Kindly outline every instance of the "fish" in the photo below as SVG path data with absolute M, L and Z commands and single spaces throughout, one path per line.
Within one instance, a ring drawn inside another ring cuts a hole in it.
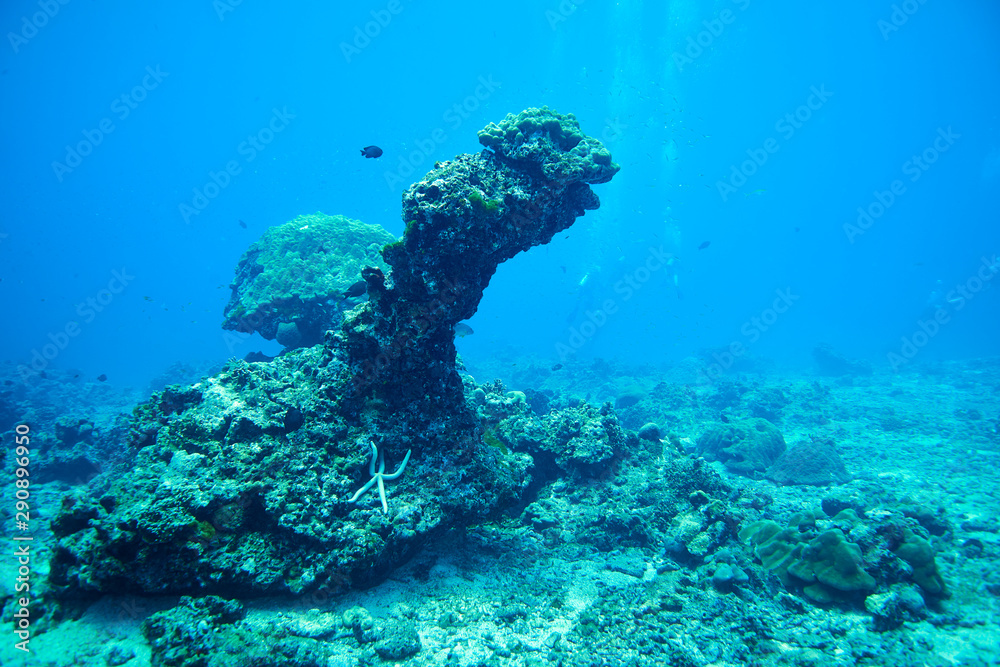
M 351 285 L 343 294 L 343 298 L 353 298 L 361 296 L 367 292 L 367 285 L 366 281 L 362 280 Z
M 242 219 L 238 220 L 239 225 L 244 229 L 248 228 L 247 227 L 247 224 L 243 221 L 241 220 Z
M 373 146 L 368 146 L 361 149 L 361 155 L 366 158 L 378 158 L 383 155 L 383 150 L 377 146 L 371 145 Z
M 698 246 L 698 250 L 702 250 L 708 248 L 712 242 L 708 241 L 704 241 Z
M 563 364 L 557 363 L 551 367 L 551 371 L 557 371 L 563 368 Z
M 105 382 L 108 378 L 107 378 L 106 374 L 102 374 L 97 377 L 97 380 L 101 382 Z
M 457 323 L 454 328 L 455 334 L 459 337 L 464 337 L 470 335 L 474 333 L 473 329 L 469 325 L 462 323 Z

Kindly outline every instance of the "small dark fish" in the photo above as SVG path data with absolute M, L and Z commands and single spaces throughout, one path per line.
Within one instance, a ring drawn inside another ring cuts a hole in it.
M 468 325 L 463 323 L 459 323 L 455 325 L 454 330 L 458 337 L 464 337 L 470 335 L 474 333 L 473 329 Z
M 702 250 L 708 248 L 712 242 L 708 241 L 704 241 L 698 246 L 698 250 Z
M 238 220 L 240 226 L 244 229 L 248 228 L 247 227 L 247 224 L 243 221 L 241 220 L 242 219 Z
M 4 381 L 5 386 L 11 386 L 13 385 L 13 381 L 12 381 L 8 379 Z
M 557 363 L 551 367 L 551 371 L 557 371 L 563 368 L 563 364 Z
M 366 158 L 379 158 L 383 153 L 382 149 L 377 146 L 372 145 L 361 149 L 361 155 Z
M 108 378 L 107 378 L 106 374 L 102 374 L 97 377 L 97 380 L 101 382 L 105 382 Z
M 366 281 L 362 280 L 351 285 L 343 294 L 344 298 L 353 298 L 358 297 L 366 293 L 367 289 L 367 285 Z
M 47 379 L 47 374 L 45 371 L 41 371 L 40 374 L 39 374 L 42 379 Z
M 800 227 L 795 227 L 794 231 L 796 232 L 796 233 L 800 231 Z

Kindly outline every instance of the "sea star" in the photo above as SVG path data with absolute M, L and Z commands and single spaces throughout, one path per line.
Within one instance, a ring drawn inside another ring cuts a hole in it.
M 380 497 L 383 509 L 383 513 L 387 513 L 388 509 L 384 485 L 384 480 L 393 480 L 399 477 L 403 472 L 409 460 L 410 456 L 412 450 L 408 450 L 401 464 L 397 470 L 390 474 L 384 474 L 385 464 L 384 458 L 379 456 L 377 448 L 373 441 L 371 442 L 372 456 L 369 465 L 369 472 L 371 479 L 350 498 L 347 502 L 354 503 L 369 489 L 377 483 Z M 378 462 L 378 470 L 376 473 L 376 462 Z

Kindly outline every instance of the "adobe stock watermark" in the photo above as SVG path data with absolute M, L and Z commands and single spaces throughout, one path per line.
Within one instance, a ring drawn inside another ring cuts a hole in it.
M 727 8 L 720 11 L 717 16 L 710 20 L 702 20 L 703 30 L 699 31 L 696 35 L 687 37 L 684 52 L 673 51 L 672 60 L 680 73 L 685 66 L 691 64 L 705 52 L 725 31 L 727 26 L 735 22 L 737 16 L 732 9 Z M 751 5 L 751 0 L 731 0 L 740 11 L 744 11 Z
M 982 257 L 980 265 L 975 273 L 963 282 L 958 284 L 946 294 L 942 305 L 934 310 L 933 317 L 918 320 L 915 329 L 909 336 L 902 336 L 898 352 L 887 352 L 887 361 L 894 372 L 898 372 L 901 367 L 910 361 L 941 331 L 942 327 L 950 322 L 953 314 L 960 311 L 1000 273 L 1000 261 L 995 253 L 992 258 Z
M 107 624 L 107 630 L 112 634 L 125 634 L 131 630 L 136 625 L 139 620 L 144 618 L 151 613 L 151 609 L 146 601 L 141 598 L 135 597 L 128 597 L 117 601 L 118 608 L 113 620 L 108 619 Z
M 610 145 L 620 140 L 624 137 L 624 132 L 629 126 L 623 123 L 617 115 L 615 118 L 606 118 L 601 132 L 600 139 L 605 146 Z
M 401 0 L 390 0 L 383 9 L 373 10 L 370 13 L 372 20 L 354 27 L 353 37 L 350 43 L 342 41 L 339 45 L 340 50 L 348 65 L 356 55 L 360 55 L 375 39 L 381 35 L 383 30 L 389 26 L 393 19 L 401 13 L 405 8 Z
M 425 136 L 414 141 L 416 149 L 399 158 L 395 171 L 384 171 L 384 178 L 389 189 L 393 189 L 398 185 L 406 183 L 406 179 L 413 174 L 420 165 L 427 161 L 436 149 L 448 139 L 448 135 L 444 127 L 438 127 Z M 494 80 L 492 74 L 478 77 L 478 84 L 470 95 L 448 108 L 442 115 L 442 120 L 452 132 L 458 130 L 462 125 L 502 84 Z
M 18 54 L 22 46 L 27 45 L 59 12 L 62 6 L 69 4 L 70 0 L 40 0 L 36 3 L 40 10 L 28 16 L 23 16 L 21 20 L 21 28 L 17 33 L 9 31 L 7 37 L 15 54 Z
M 69 346 L 71 341 L 82 333 L 81 322 L 76 320 L 70 320 L 60 329 L 47 335 L 49 341 L 40 347 L 31 349 L 31 357 L 28 365 L 18 365 L 17 370 L 23 383 L 43 371 Z M 112 276 L 106 286 L 95 294 L 76 304 L 75 310 L 83 325 L 91 324 L 127 287 L 136 278 L 124 267 L 120 270 L 112 270 Z
M 749 158 L 738 165 L 731 165 L 731 172 L 728 180 L 718 180 L 715 184 L 723 203 L 741 187 L 768 162 L 769 158 L 780 150 L 781 144 L 773 136 L 765 140 L 760 148 L 753 148 L 745 150 Z M 825 88 L 825 84 L 821 84 L 819 88 L 811 86 L 809 95 L 805 103 L 778 119 L 774 126 L 785 141 L 790 140 L 834 94 Z
M 716 351 L 712 353 L 714 361 L 700 372 L 698 384 L 710 384 L 716 381 L 744 355 L 749 351 L 749 347 L 757 342 L 761 337 L 765 333 L 800 299 L 800 295 L 793 294 L 790 287 L 783 289 L 777 289 L 772 304 L 742 324 L 740 328 L 740 333 L 747 341 L 737 340 L 733 341 L 722 352 Z
M 620 299 L 610 298 L 605 299 L 598 308 L 592 311 L 588 310 L 584 312 L 585 320 L 578 326 L 571 326 L 565 341 L 556 342 L 555 351 L 560 360 L 564 362 L 573 353 L 578 351 L 597 335 L 598 331 L 606 325 L 610 316 L 619 312 L 620 304 L 628 301 L 649 282 L 654 274 L 673 263 L 676 258 L 672 253 L 665 252 L 662 246 L 656 248 L 650 246 L 645 261 L 633 270 L 622 276 L 613 286 L 614 293 L 620 295 Z
M 567 21 L 577 10 L 580 5 L 585 4 L 586 0 L 576 0 L 575 2 L 570 0 L 562 0 L 555 9 L 549 9 L 545 11 L 545 17 L 549 24 L 550 29 L 554 30 L 561 24 Z
M 225 20 L 226 15 L 235 11 L 236 7 L 242 4 L 243 0 L 213 0 L 213 8 L 215 11 L 220 22 Z
M 908 189 L 902 179 L 896 179 L 891 182 L 886 191 L 874 190 L 873 199 L 867 206 L 858 206 L 855 223 L 845 223 L 842 228 L 850 243 L 854 244 L 857 238 L 867 232 Z M 953 131 L 950 125 L 946 130 L 938 127 L 937 136 L 931 144 L 919 154 L 913 154 L 900 168 L 904 176 L 908 176 L 910 182 L 916 182 L 932 165 L 936 163 L 942 154 L 948 151 L 961 136 Z
M 95 148 L 101 144 L 107 136 L 114 132 L 116 127 L 112 117 L 105 117 L 92 129 L 81 130 L 84 138 L 72 146 L 65 145 L 66 153 L 63 161 L 53 161 L 51 165 L 57 180 L 61 183 L 65 176 L 81 165 L 84 158 L 92 154 Z M 149 66 L 145 67 L 146 74 L 138 85 L 134 86 L 131 90 L 116 97 L 110 104 L 110 111 L 121 121 L 126 120 L 139 105 L 146 100 L 149 92 L 157 88 L 170 72 L 163 72 L 158 64 L 155 68 Z
M 884 41 L 888 41 L 890 35 L 894 32 L 898 31 L 928 0 L 905 0 L 901 4 L 892 4 L 892 11 L 888 20 L 881 19 L 877 22 L 877 26 Z
M 208 179 L 202 186 L 193 188 L 191 201 L 179 203 L 179 212 L 185 223 L 190 223 L 192 216 L 198 216 L 226 188 L 230 185 L 233 179 L 242 173 L 243 166 L 238 159 L 231 159 L 218 171 L 208 171 Z M 257 157 L 288 125 L 296 116 L 284 107 L 280 110 L 273 108 L 271 117 L 267 124 L 255 133 L 250 135 L 236 147 L 236 151 L 246 165 L 253 162 Z

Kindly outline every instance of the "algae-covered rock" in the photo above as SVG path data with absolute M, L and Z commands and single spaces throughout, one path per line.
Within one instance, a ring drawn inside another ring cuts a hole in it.
M 738 422 L 721 424 L 713 424 L 698 438 L 697 443 L 700 453 L 712 459 L 723 462 L 729 470 L 746 475 L 767 470 L 785 450 L 785 443 L 781 433 L 774 425 L 764 419 L 754 418 Z
M 361 280 L 361 270 L 366 267 L 387 268 L 380 255 L 381 248 L 396 239 L 380 226 L 368 224 L 337 215 L 302 215 L 287 223 L 269 228 L 242 256 L 236 269 L 231 298 L 225 309 L 223 328 L 244 333 L 259 332 L 265 339 L 276 339 L 287 347 L 309 346 L 321 342 L 323 332 L 338 324 L 348 288 Z

